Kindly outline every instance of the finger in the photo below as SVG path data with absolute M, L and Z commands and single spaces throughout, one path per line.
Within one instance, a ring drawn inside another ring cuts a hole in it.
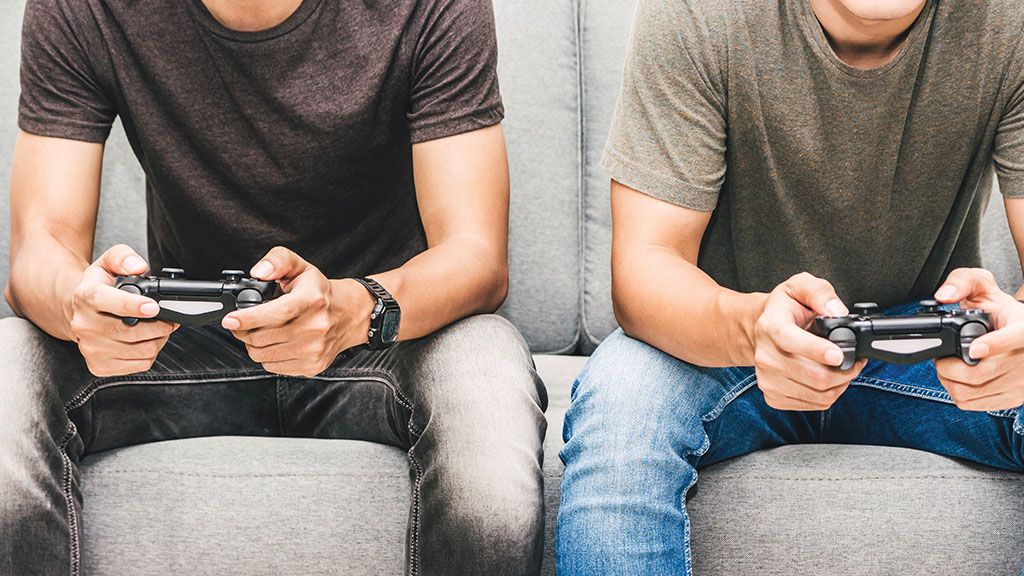
M 805 272 L 795 275 L 782 284 L 786 293 L 792 298 L 819 315 L 828 316 L 844 316 L 849 314 L 849 310 L 838 296 L 833 286 L 827 281 Z
M 772 336 L 774 342 L 779 349 L 789 354 L 809 359 L 827 366 L 837 367 L 842 364 L 844 357 L 842 350 L 833 342 L 815 335 L 793 324 L 788 323 L 780 325 Z
M 323 371 L 321 368 L 311 365 L 305 360 L 293 360 L 281 362 L 270 362 L 262 364 L 263 369 L 269 372 L 282 375 L 311 378 L 317 375 Z
M 284 326 L 292 322 L 302 314 L 308 307 L 308 302 L 296 294 L 285 294 L 278 298 L 250 308 L 234 311 L 224 317 L 221 324 L 223 328 L 233 331 L 249 331 L 269 327 L 279 327 Z
M 117 244 L 106 251 L 96 260 L 94 264 L 113 275 L 136 275 L 144 273 L 148 268 L 148 266 L 143 258 L 134 250 L 130 247 L 124 244 Z
M 1002 379 L 987 385 L 979 387 L 963 382 L 940 378 L 940 381 L 958 407 L 964 410 L 975 411 L 982 411 L 1005 410 L 1019 407 L 1024 400 L 1021 392 L 1014 382 L 1005 381 Z
M 161 320 L 144 322 L 140 322 L 130 326 L 126 324 L 118 318 L 111 318 L 105 315 L 102 319 L 103 323 L 103 334 L 113 341 L 123 344 L 133 344 L 159 338 L 166 338 L 181 325 Z
M 119 345 L 116 353 L 114 357 L 120 361 L 153 360 L 157 357 L 167 341 L 167 336 L 124 345 Z
M 952 271 L 945 282 L 935 293 L 935 299 L 943 303 L 956 303 L 968 298 L 990 295 L 1000 291 L 994 277 L 991 272 L 978 268 L 959 268 Z
M 154 360 L 110 361 L 106 361 L 98 363 L 86 361 L 90 372 L 95 376 L 100 377 L 122 376 L 129 374 L 139 373 L 148 371 L 152 366 Z
M 259 347 L 248 345 L 246 346 L 248 354 L 253 361 L 259 363 L 279 363 L 300 360 L 301 356 L 295 348 L 287 344 L 277 344 L 264 347 Z
M 152 299 L 115 288 L 104 283 L 92 282 L 83 282 L 79 287 L 76 294 L 76 300 L 83 302 L 90 308 L 98 312 L 111 314 L 122 317 L 129 317 L 150 318 L 156 316 L 160 310 L 159 304 Z
M 235 337 L 246 344 L 258 347 L 264 347 L 276 344 L 289 342 L 294 339 L 293 332 L 290 325 L 283 327 L 271 327 L 248 330 L 237 330 L 232 332 Z
M 1015 352 L 1024 348 L 1024 323 L 1016 322 L 978 337 L 970 344 L 969 353 L 972 358 L 978 360 Z
M 991 357 L 974 366 L 968 365 L 960 359 L 955 357 L 945 358 L 935 360 L 936 371 L 940 379 L 944 378 L 974 386 L 984 386 L 993 381 L 1004 376 L 1012 370 L 1020 366 L 1022 360 L 1020 354 L 1011 354 Z
M 829 408 L 848 387 L 849 382 L 841 382 L 832 388 L 820 390 L 809 387 L 802 383 L 787 376 L 779 374 L 771 375 L 758 371 L 757 377 L 759 386 L 766 395 L 770 395 L 777 400 L 791 406 L 799 405 L 804 407 L 798 409 L 823 410 Z
M 311 265 L 294 252 L 280 245 L 271 249 L 250 271 L 251 277 L 263 280 L 275 280 L 283 278 L 292 278 L 299 275 Z

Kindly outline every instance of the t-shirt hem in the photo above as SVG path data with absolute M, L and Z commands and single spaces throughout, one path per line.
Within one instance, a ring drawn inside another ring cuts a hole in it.
M 616 150 L 606 148 L 600 163 L 603 170 L 615 181 L 644 194 L 682 207 L 704 212 L 713 211 L 717 205 L 719 194 L 717 190 L 710 190 L 685 181 L 669 177 L 657 172 L 640 168 L 639 164 L 619 154 Z
M 445 118 L 410 128 L 410 141 L 414 144 L 439 139 L 493 126 L 501 122 L 504 118 L 503 106 L 499 104 L 490 108 L 451 118 Z
M 105 143 L 111 131 L 111 127 L 106 127 L 76 123 L 65 120 L 58 121 L 50 120 L 42 121 L 22 116 L 18 121 L 18 127 L 25 132 L 40 136 L 67 139 L 95 143 Z

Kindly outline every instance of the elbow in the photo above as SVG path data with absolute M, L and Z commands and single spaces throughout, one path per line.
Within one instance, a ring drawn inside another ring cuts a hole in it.
M 613 277 L 612 288 L 612 303 L 613 313 L 616 321 L 625 334 L 633 338 L 637 338 L 636 331 L 636 324 L 635 320 L 630 314 L 630 307 L 625 303 L 626 298 L 622 294 Z
M 505 266 L 500 266 L 491 273 L 487 283 L 488 287 L 486 291 L 485 303 L 483 312 L 488 313 L 492 313 L 498 310 L 507 298 L 509 286 L 509 277 L 507 265 Z

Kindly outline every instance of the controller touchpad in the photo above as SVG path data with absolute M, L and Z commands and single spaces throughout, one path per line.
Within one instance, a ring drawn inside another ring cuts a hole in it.
M 182 301 L 176 301 L 164 300 L 159 302 L 160 307 L 170 311 L 193 316 L 204 314 L 221 310 L 225 306 L 220 302 Z
M 906 339 L 884 340 L 878 340 L 871 342 L 871 348 L 882 351 L 899 354 L 913 354 L 940 347 L 943 341 L 939 338 L 923 338 L 919 339 Z

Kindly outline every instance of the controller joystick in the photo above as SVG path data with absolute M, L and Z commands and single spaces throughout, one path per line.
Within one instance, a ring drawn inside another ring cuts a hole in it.
M 155 318 L 194 326 L 219 323 L 223 317 L 234 310 L 252 307 L 280 296 L 283 292 L 277 282 L 246 278 L 244 272 L 239 270 L 223 270 L 221 280 L 208 281 L 187 279 L 183 270 L 178 268 L 163 268 L 161 276 L 116 276 L 115 287 L 128 292 L 145 296 L 157 301 L 160 306 L 160 311 Z M 123 318 L 124 323 L 131 326 L 142 320 L 153 319 Z
M 840 370 L 849 370 L 860 357 L 896 364 L 912 364 L 935 358 L 958 357 L 971 366 L 980 362 L 969 355 L 970 344 L 978 337 L 992 330 L 991 317 L 982 310 L 966 310 L 942 311 L 935 300 L 920 301 L 922 309 L 915 314 L 907 316 L 884 316 L 877 313 L 877 306 L 872 303 L 859 303 L 854 305 L 854 313 L 845 317 L 816 317 L 809 331 L 837 344 L 845 355 Z

